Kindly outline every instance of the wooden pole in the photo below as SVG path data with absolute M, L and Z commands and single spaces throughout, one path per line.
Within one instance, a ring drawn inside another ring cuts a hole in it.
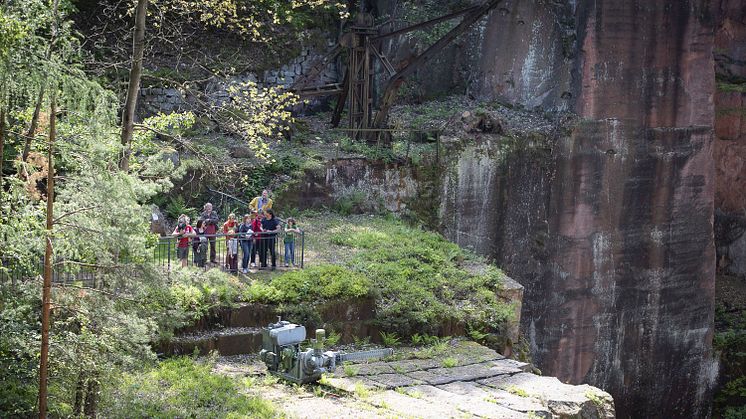
M 54 198 L 54 174 L 53 149 L 56 133 L 56 99 L 53 94 L 51 102 L 48 154 L 47 195 L 46 230 L 46 247 L 44 259 L 44 270 L 42 304 L 42 334 L 39 381 L 39 419 L 46 419 L 47 405 L 48 371 L 49 335 L 50 323 L 51 301 L 52 259 L 53 202 Z
M 6 132 L 5 123 L 5 109 L 3 106 L 0 110 L 0 198 L 3 193 L 3 176 L 4 154 L 4 148 Z
M 122 115 L 122 122 L 121 143 L 123 148 L 119 167 L 125 172 L 129 170 L 129 162 L 134 129 L 134 119 L 142 72 L 142 65 L 143 61 L 146 14 L 148 5 L 148 0 L 139 0 L 137 5 L 133 41 L 133 53 L 131 69 L 129 78 L 127 94 L 124 109 Z
M 45 90 L 44 84 L 46 83 L 46 76 L 42 79 L 42 84 L 39 91 L 38 96 L 32 117 L 28 130 L 25 135 L 24 147 L 22 153 L 22 162 L 26 162 L 30 153 L 31 146 L 37 127 L 44 96 Z M 51 57 L 51 53 L 46 55 L 47 61 Z M 49 51 L 51 51 L 51 46 L 53 42 L 51 40 Z

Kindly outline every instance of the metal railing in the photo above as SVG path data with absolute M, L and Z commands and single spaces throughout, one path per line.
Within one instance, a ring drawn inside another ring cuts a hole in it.
M 94 266 L 89 266 L 75 262 L 69 261 L 55 261 L 52 272 L 52 283 L 65 285 L 74 284 L 81 284 L 90 287 L 96 287 L 102 268 Z M 44 261 L 43 256 L 34 260 L 22 262 L 11 259 L 3 259 L 0 263 L 0 285 L 5 285 L 9 284 L 14 286 L 20 282 L 42 277 L 44 273 Z
M 219 268 L 227 272 L 236 273 L 243 271 L 244 254 L 247 260 L 246 268 L 251 271 L 270 269 L 274 266 L 284 268 L 287 261 L 288 267 L 304 268 L 305 258 L 305 235 L 303 231 L 294 234 L 293 245 L 285 245 L 286 233 L 281 231 L 271 235 L 263 233 L 256 237 L 241 237 L 237 234 L 216 234 L 193 237 L 183 238 L 175 236 L 165 236 L 160 238 L 158 243 L 152 250 L 152 263 L 169 270 L 179 266 L 188 266 L 206 269 Z M 54 262 L 52 282 L 56 284 L 80 284 L 90 287 L 96 287 L 105 268 L 72 261 L 62 261 Z M 15 285 L 21 282 L 40 278 L 44 272 L 43 255 L 32 260 L 20 261 L 4 257 L 0 261 L 0 285 Z
M 189 266 L 207 269 L 218 267 L 229 272 L 239 272 L 245 269 L 271 269 L 275 267 L 304 267 L 305 251 L 305 233 L 294 233 L 293 245 L 289 246 L 285 243 L 286 232 L 269 233 L 263 232 L 257 236 L 243 237 L 238 234 L 206 234 L 193 237 L 165 236 L 160 238 L 158 245 L 153 250 L 153 259 L 156 264 L 168 268 L 179 266 Z

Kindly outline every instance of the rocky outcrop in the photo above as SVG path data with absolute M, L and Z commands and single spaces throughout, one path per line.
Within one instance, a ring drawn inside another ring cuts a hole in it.
M 716 198 L 715 203 L 716 207 L 726 212 L 738 212 L 743 214 L 746 209 L 746 171 L 746 0 L 722 0 L 717 3 L 717 24 L 715 34 L 715 69 L 718 82 L 715 97 L 716 116 L 715 121 L 716 138 L 714 152 L 717 180 Z
M 706 1 L 600 1 L 567 2 L 559 12 L 558 6 L 527 2 L 512 2 L 519 14 L 532 13 L 530 36 L 509 32 L 514 15 L 492 13 L 494 35 L 485 35 L 484 48 L 497 47 L 493 59 L 484 54 L 487 69 L 492 61 L 518 62 L 523 72 L 511 88 L 506 88 L 499 71 L 483 80 L 487 95 L 506 95 L 515 102 L 560 109 L 566 106 L 584 119 L 568 137 L 560 139 L 553 151 L 555 158 L 546 207 L 547 245 L 533 256 L 513 256 L 525 253 L 496 248 L 495 258 L 526 287 L 523 318 L 537 363 L 546 372 L 573 383 L 588 382 L 614 394 L 620 416 L 654 417 L 662 414 L 698 418 L 708 413 L 710 392 L 716 370 L 711 347 L 714 307 L 714 250 L 711 220 L 715 186 L 712 157 L 713 99 L 713 16 Z M 499 45 L 514 44 L 511 57 L 503 55 Z M 561 58 L 556 51 L 564 33 L 567 47 Z M 570 67 L 572 78 L 554 70 Z M 531 232 L 532 223 L 524 222 L 519 230 Z M 536 88 L 539 79 L 552 88 Z M 527 266 L 533 266 L 528 275 L 518 273 Z M 573 23 L 557 21 L 568 15 Z M 523 3 L 535 6 L 522 12 Z
M 454 340 L 449 343 L 447 352 L 430 359 L 408 359 L 407 354 L 418 354 L 417 350 L 406 348 L 396 349 L 402 360 L 386 360 L 363 364 L 350 365 L 325 378 L 325 384 L 346 394 L 357 396 L 382 410 L 370 417 L 396 417 L 400 416 L 430 418 L 463 417 L 506 418 L 615 418 L 613 399 L 609 394 L 597 388 L 586 385 L 575 386 L 563 383 L 553 377 L 543 377 L 529 373 L 530 365 L 505 358 L 494 351 L 472 342 Z

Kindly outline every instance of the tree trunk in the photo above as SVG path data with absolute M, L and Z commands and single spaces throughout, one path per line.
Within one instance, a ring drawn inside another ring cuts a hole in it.
M 73 416 L 77 417 L 81 414 L 83 409 L 86 386 L 85 373 L 81 370 L 78 374 L 78 378 L 75 389 L 75 398 L 73 410 Z
M 3 179 L 4 149 L 6 133 L 5 120 L 5 109 L 0 107 L 0 197 L 3 192 Z
M 88 380 L 88 386 L 86 394 L 85 404 L 84 409 L 84 415 L 87 417 L 92 418 L 96 416 L 97 404 L 98 400 L 99 388 L 99 384 L 98 377 L 94 373 Z
M 46 230 L 45 241 L 46 239 L 46 249 L 44 259 L 44 271 L 42 305 L 42 335 L 39 378 L 40 382 L 39 389 L 39 417 L 42 419 L 46 418 L 47 406 L 47 388 L 48 366 L 49 337 L 51 302 L 52 258 L 52 242 L 54 189 L 54 174 L 53 149 L 56 133 L 56 99 L 53 95 L 51 102 L 48 153 L 47 197 Z
M 46 76 L 42 81 L 33 115 L 28 131 L 25 135 L 25 139 L 24 146 L 22 154 L 22 162 L 26 162 L 27 159 L 30 152 L 31 143 L 38 125 L 38 121 L 42 104 L 45 91 L 44 85 L 46 82 Z
M 134 117 L 142 72 L 142 65 L 144 49 L 145 23 L 148 0 L 138 0 L 135 22 L 133 41 L 133 52 L 131 68 L 126 99 L 122 117 L 122 130 L 121 134 L 122 154 L 120 162 L 120 169 L 124 171 L 128 171 L 134 125 Z

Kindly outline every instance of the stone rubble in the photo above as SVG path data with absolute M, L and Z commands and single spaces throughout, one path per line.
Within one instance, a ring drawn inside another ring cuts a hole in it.
M 505 358 L 494 351 L 471 341 L 458 340 L 452 341 L 446 352 L 429 359 L 386 360 L 339 366 L 334 374 L 325 376 L 321 386 L 293 387 L 282 382 L 252 387 L 250 391 L 274 402 L 289 417 L 306 418 L 331 417 L 338 418 L 372 418 L 403 417 L 426 418 L 478 417 L 489 418 L 615 418 L 614 403 L 610 395 L 592 386 L 565 384 L 553 377 L 544 377 L 529 373 L 532 365 Z M 261 369 L 244 357 L 237 363 L 231 363 L 229 358 L 222 358 L 217 367 L 221 373 L 241 375 L 241 362 L 245 363 L 244 373 L 255 373 Z M 402 349 L 396 352 L 401 356 L 417 355 L 416 351 Z

